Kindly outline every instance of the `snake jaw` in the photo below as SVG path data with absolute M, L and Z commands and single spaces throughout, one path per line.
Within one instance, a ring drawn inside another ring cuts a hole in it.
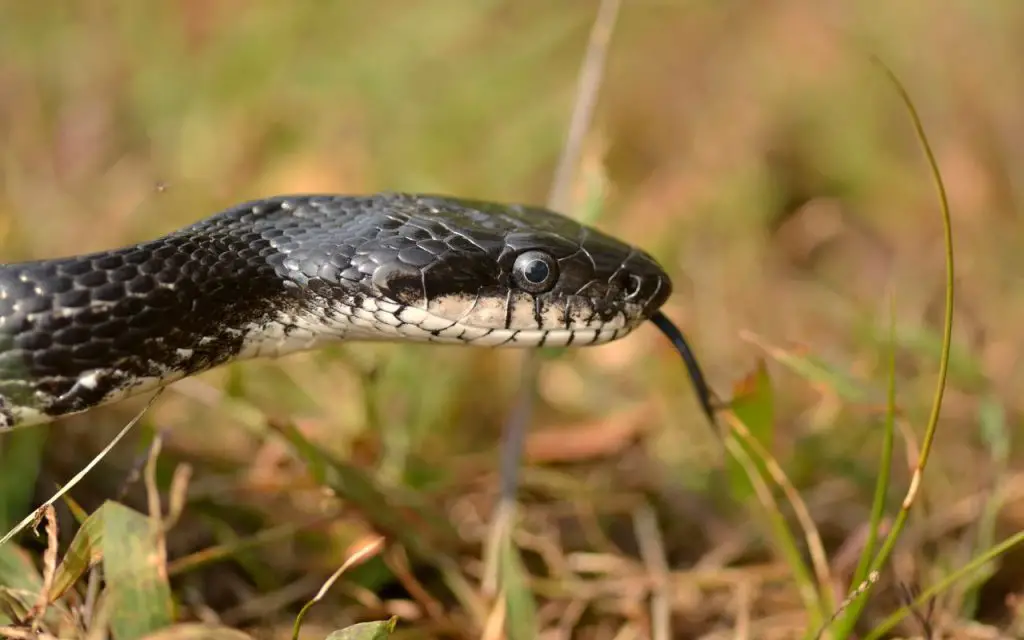
M 525 294 L 516 293 L 503 300 L 496 296 L 470 296 L 455 294 L 409 304 L 374 296 L 344 301 L 322 300 L 319 307 L 307 307 L 299 331 L 291 330 L 287 339 L 282 339 L 282 328 L 254 327 L 251 335 L 266 347 L 247 349 L 246 357 L 274 355 L 311 348 L 326 339 L 376 341 L 394 340 L 491 347 L 582 346 L 601 344 L 624 337 L 644 320 L 628 320 L 639 308 L 602 317 L 592 307 L 590 298 L 569 298 L 565 306 L 543 304 L 540 311 L 536 311 L 537 300 Z M 282 324 L 287 319 L 295 325 L 295 314 L 289 313 L 281 318 Z M 565 321 L 564 314 L 576 319 Z

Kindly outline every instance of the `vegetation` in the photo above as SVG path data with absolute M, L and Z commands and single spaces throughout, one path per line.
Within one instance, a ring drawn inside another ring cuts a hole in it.
M 99 454 L 149 400 L 141 398 L 53 424 L 0 436 L 0 534 L 9 530 L 96 459 L 96 466 L 0 550 L 0 631 L 13 637 L 308 638 L 533 638 L 1003 638 L 1023 635 L 1019 431 L 1022 339 L 1016 271 L 1023 240 L 1015 175 L 1019 172 L 1024 6 L 1010 0 L 934 4 L 867 1 L 830 8 L 808 0 L 771 3 L 624 2 L 611 37 L 594 124 L 588 130 L 567 211 L 649 249 L 673 273 L 677 290 L 664 311 L 685 329 L 719 395 L 737 400 L 721 417 L 726 437 L 708 430 L 677 355 L 652 325 L 611 346 L 543 351 L 512 539 L 497 557 L 497 583 L 484 551 L 497 500 L 500 431 L 517 399 L 522 352 L 356 343 L 287 358 L 226 367 L 169 387 L 101 460 Z M 245 199 L 286 192 L 435 191 L 496 200 L 544 203 L 565 139 L 579 71 L 598 3 L 471 1 L 383 3 L 105 2 L 4 4 L 0 21 L 0 243 L 5 261 L 80 252 L 146 239 Z M 951 314 L 945 213 L 914 121 L 885 69 L 890 68 L 912 98 L 943 178 L 956 245 L 955 297 Z

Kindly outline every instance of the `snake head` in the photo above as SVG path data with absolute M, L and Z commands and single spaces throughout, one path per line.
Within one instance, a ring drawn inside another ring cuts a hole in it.
M 346 294 L 346 287 L 329 287 L 341 304 L 337 307 L 353 326 L 345 332 L 348 338 L 385 339 L 389 336 L 433 342 L 519 347 L 589 345 L 605 343 L 625 336 L 659 309 L 673 289 L 669 277 L 650 254 L 548 209 L 433 196 L 393 195 L 377 196 L 365 219 L 371 227 L 360 232 L 346 272 L 339 274 L 338 283 L 359 281 L 359 294 Z

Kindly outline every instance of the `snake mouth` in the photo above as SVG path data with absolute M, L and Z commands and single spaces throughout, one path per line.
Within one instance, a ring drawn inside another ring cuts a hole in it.
M 463 317 L 454 319 L 435 314 L 428 310 L 391 301 L 368 298 L 361 301 L 361 305 L 335 304 L 303 316 L 288 314 L 275 321 L 250 327 L 238 358 L 277 357 L 288 353 L 310 349 L 324 343 L 342 340 L 356 340 L 370 342 L 392 342 L 397 341 L 498 348 L 524 348 L 597 346 L 625 337 L 644 321 L 626 322 L 623 316 L 608 322 L 596 321 L 588 325 L 510 328 L 476 324 Z
M 424 305 L 410 305 L 384 299 L 365 298 L 357 305 L 339 305 L 332 314 L 346 325 L 345 337 L 363 340 L 387 340 L 399 337 L 407 341 L 513 348 L 585 346 L 603 344 L 626 336 L 645 320 L 644 307 L 638 304 L 624 304 L 614 308 L 598 307 L 588 298 L 573 296 L 547 301 L 510 292 L 505 298 L 489 297 L 448 296 L 434 299 Z

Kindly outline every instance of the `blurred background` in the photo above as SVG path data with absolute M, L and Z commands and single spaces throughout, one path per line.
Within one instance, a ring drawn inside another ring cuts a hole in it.
M 715 388 L 724 397 L 763 360 L 771 377 L 775 418 L 767 444 L 807 502 L 838 577 L 848 580 L 868 515 L 878 466 L 890 318 L 894 311 L 900 426 L 889 513 L 898 509 L 932 400 L 942 331 L 944 261 L 939 200 L 904 105 L 867 54 L 879 56 L 901 77 L 920 112 L 948 188 L 957 249 L 957 298 L 949 386 L 924 492 L 870 610 L 877 620 L 899 604 L 900 585 L 926 587 L 1024 524 L 1024 482 L 1019 463 L 1024 301 L 1020 174 L 1024 165 L 1024 4 L 1010 0 L 930 2 L 735 2 L 637 0 L 624 2 L 609 44 L 607 68 L 568 212 L 651 251 L 673 274 L 677 291 L 664 309 L 688 333 Z M 58 256 L 146 240 L 245 200 L 289 192 L 430 191 L 501 201 L 544 203 L 563 141 L 597 1 L 250 2 L 232 0 L 5 2 L 0 3 L 0 243 L 5 261 Z M 232 365 L 175 385 L 159 398 L 137 431 L 73 492 L 86 509 L 121 494 L 136 507 L 145 491 L 126 481 L 155 433 L 163 433 L 162 478 L 182 461 L 193 466 L 187 512 L 168 538 L 172 559 L 293 525 L 270 543 L 172 572 L 183 613 L 280 635 L 356 538 L 381 524 L 318 486 L 272 425 L 283 421 L 387 491 L 411 492 L 455 526 L 464 544 L 479 544 L 494 507 L 499 432 L 516 396 L 522 353 L 433 347 L 353 344 L 285 359 Z M 719 441 L 707 430 L 677 356 L 652 326 L 606 347 L 545 353 L 524 471 L 521 545 L 536 557 L 532 570 L 553 578 L 535 589 L 545 628 L 564 626 L 570 601 L 587 601 L 573 637 L 604 638 L 637 618 L 642 578 L 632 517 L 639 505 L 652 506 L 678 588 L 672 606 L 678 637 L 723 637 L 745 618 L 757 637 L 787 637 L 805 618 L 790 580 L 728 473 Z M 145 402 L 143 398 L 0 439 L 4 530 L 79 470 Z M 440 606 L 440 615 L 379 567 L 339 587 L 313 617 L 324 627 L 395 611 L 420 624 L 421 637 L 456 637 L 463 606 L 429 575 L 416 574 Z M 1013 634 L 1024 558 L 1013 555 L 938 599 L 934 619 L 956 634 L 983 626 Z M 581 595 L 554 585 L 578 571 L 609 587 Z M 472 584 L 480 582 L 479 552 L 451 551 Z M 815 363 L 815 374 L 796 375 L 785 358 Z M 903 632 L 924 633 L 910 618 Z

